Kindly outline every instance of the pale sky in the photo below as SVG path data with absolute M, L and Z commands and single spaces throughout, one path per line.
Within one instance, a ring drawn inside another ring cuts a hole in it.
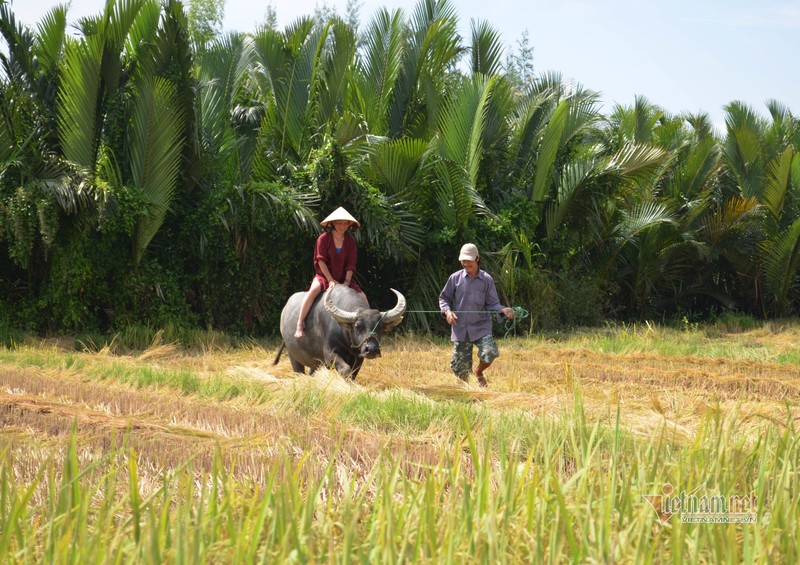
M 795 116 L 800 116 L 800 0 L 599 0 L 456 0 L 462 36 L 467 37 L 470 19 L 485 19 L 500 32 L 507 49 L 514 49 L 524 30 L 528 30 L 529 44 L 534 48 L 534 72 L 555 71 L 601 94 L 606 114 L 615 103 L 632 105 L 636 95 L 642 95 L 671 113 L 706 111 L 721 130 L 724 123 L 723 105 L 739 99 L 766 116 L 765 101 L 775 99 L 789 107 Z M 317 0 L 226 0 L 224 27 L 228 30 L 250 31 L 263 21 L 269 4 L 275 8 L 281 28 L 303 14 L 313 14 Z M 52 0 L 10 0 L 17 19 L 32 26 L 56 3 Z M 361 25 L 365 25 L 381 5 L 390 10 L 401 8 L 410 15 L 418 2 L 414 0 L 362 0 L 360 12 Z M 68 18 L 72 21 L 84 15 L 100 13 L 104 0 L 72 0 Z M 328 0 L 327 4 L 344 16 L 347 0 Z

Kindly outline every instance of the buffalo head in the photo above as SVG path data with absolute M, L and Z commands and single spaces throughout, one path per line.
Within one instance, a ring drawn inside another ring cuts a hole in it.
M 390 289 L 397 297 L 397 302 L 394 308 L 383 312 L 372 309 L 360 308 L 354 311 L 346 311 L 334 304 L 331 292 L 326 292 L 324 299 L 324 308 L 336 322 L 338 322 L 349 339 L 351 348 L 358 351 L 358 355 L 362 358 L 370 359 L 380 356 L 380 337 L 383 333 L 391 330 L 401 322 L 406 308 L 406 301 L 403 295 L 395 289 Z

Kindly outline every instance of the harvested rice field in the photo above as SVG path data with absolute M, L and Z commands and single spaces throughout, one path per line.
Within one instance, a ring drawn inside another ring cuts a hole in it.
M 71 562 L 197 563 L 202 562 L 432 563 L 467 562 L 797 562 L 800 558 L 800 407 L 800 326 L 788 321 L 753 328 L 621 326 L 563 334 L 498 340 L 502 355 L 487 372 L 489 388 L 459 382 L 449 371 L 449 342 L 403 335 L 383 338 L 383 357 L 366 363 L 355 383 L 323 370 L 310 377 L 293 373 L 285 353 L 277 367 L 272 364 L 279 343 L 252 343 L 238 348 L 209 343 L 193 349 L 155 339 L 146 350 L 125 350 L 113 341 L 96 347 L 67 339 L 29 342 L 0 350 L 0 561 L 14 563 Z

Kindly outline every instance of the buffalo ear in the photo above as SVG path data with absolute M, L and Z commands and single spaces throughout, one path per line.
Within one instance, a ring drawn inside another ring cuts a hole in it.
M 399 316 L 389 322 L 383 322 L 382 326 L 384 332 L 388 332 L 392 330 L 402 322 L 404 316 Z

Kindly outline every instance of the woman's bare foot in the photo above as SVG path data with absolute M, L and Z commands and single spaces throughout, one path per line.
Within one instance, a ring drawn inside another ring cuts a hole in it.
M 301 339 L 304 335 L 304 324 L 302 323 L 298 323 L 296 327 L 296 330 L 294 334 L 294 338 L 297 339 Z

